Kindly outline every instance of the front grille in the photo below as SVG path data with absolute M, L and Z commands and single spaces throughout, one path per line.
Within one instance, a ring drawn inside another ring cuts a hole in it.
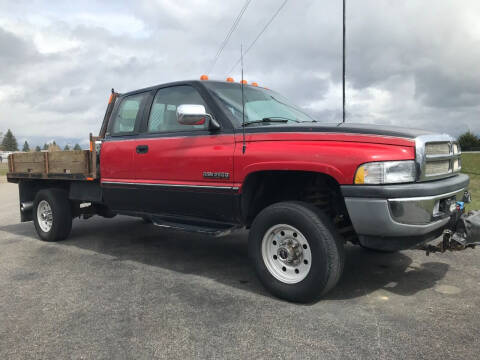
M 447 135 L 426 135 L 420 136 L 416 139 L 416 158 L 418 173 L 418 180 L 423 181 L 432 180 L 447 177 L 453 175 L 461 170 L 460 147 L 455 139 Z
M 425 151 L 426 149 L 426 155 L 449 155 L 450 151 L 450 147 L 449 143 L 429 143 L 431 144 L 426 144 Z
M 448 174 L 448 173 L 450 169 L 450 161 L 448 160 L 442 160 L 440 161 L 431 161 L 426 163 L 425 168 L 425 175 L 428 176 L 432 176 L 444 174 Z

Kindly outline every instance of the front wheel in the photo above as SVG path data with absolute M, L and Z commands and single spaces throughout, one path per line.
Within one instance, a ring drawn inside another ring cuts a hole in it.
M 249 237 L 249 253 L 258 276 L 263 285 L 273 294 L 280 298 L 290 301 L 301 302 L 311 302 L 325 294 L 336 285 L 343 271 L 344 259 L 344 251 L 343 242 L 337 234 L 333 225 L 326 215 L 312 205 L 300 202 L 281 202 L 270 206 L 261 211 L 252 224 Z
M 37 233 L 42 240 L 52 242 L 66 239 L 70 233 L 72 226 L 72 216 L 70 203 L 66 191 L 59 189 L 47 189 L 43 190 L 40 190 L 35 197 L 33 209 L 33 217 L 34 223 Z

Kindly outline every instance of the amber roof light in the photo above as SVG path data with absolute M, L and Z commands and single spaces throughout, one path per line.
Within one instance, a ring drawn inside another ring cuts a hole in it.
M 200 80 L 208 80 L 208 76 L 204 74 L 202 76 L 201 74 Z
M 255 87 L 258 87 L 258 83 L 256 82 L 252 82 L 251 85 Z
M 227 77 L 226 80 L 228 82 L 234 82 L 234 79 L 231 77 Z

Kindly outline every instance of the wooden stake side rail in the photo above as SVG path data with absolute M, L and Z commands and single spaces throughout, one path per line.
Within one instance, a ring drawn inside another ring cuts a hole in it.
M 68 180 L 95 180 L 97 177 L 97 157 L 94 148 L 93 151 L 86 150 L 40 152 L 14 153 L 9 155 L 8 164 L 9 162 L 9 171 L 7 174 L 7 179 L 45 179 Z

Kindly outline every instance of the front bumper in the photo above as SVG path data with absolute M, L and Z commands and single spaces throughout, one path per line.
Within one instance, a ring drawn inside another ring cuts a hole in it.
M 384 250 L 397 250 L 410 248 L 424 242 L 430 241 L 441 235 L 450 220 L 450 205 L 462 200 L 469 183 L 469 176 L 460 174 L 449 178 L 428 182 L 410 184 L 388 185 L 348 185 L 341 188 L 349 215 L 360 242 L 363 246 Z

